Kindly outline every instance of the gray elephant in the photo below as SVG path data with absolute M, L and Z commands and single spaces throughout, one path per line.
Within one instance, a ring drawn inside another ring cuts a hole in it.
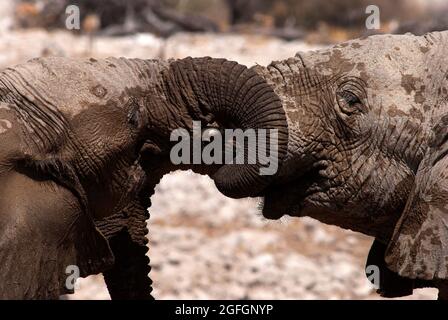
M 263 197 L 262 213 L 266 218 L 277 219 L 284 215 L 313 217 L 323 222 L 360 232 L 376 238 L 366 263 L 380 268 L 380 293 L 387 298 L 412 294 L 414 288 L 435 287 L 439 289 L 439 298 L 448 298 L 448 209 L 446 143 L 448 116 L 448 67 L 446 63 L 448 32 L 436 32 L 419 37 L 409 35 L 384 35 L 349 41 L 328 49 L 298 54 L 293 58 L 273 63 L 267 67 L 257 66 L 251 69 L 262 78 L 250 81 L 254 91 L 237 90 L 237 94 L 227 86 L 234 73 L 233 69 L 218 68 L 221 72 L 214 77 L 201 79 L 201 71 L 189 59 L 176 64 L 176 70 L 159 96 L 170 112 L 166 117 L 170 118 L 174 114 L 189 115 L 212 126 L 216 125 L 220 128 L 260 128 L 265 126 L 249 122 L 262 116 L 275 120 L 267 127 L 280 129 L 278 148 L 280 168 L 275 176 L 258 176 L 258 165 L 226 166 L 209 173 L 222 193 L 232 198 Z M 235 104 L 242 113 L 231 112 L 223 115 L 222 108 L 230 108 L 228 97 L 243 96 L 245 104 Z M 141 159 L 146 171 L 168 161 L 167 157 L 158 159 L 157 164 L 147 165 L 153 157 L 150 152 Z M 150 150 L 156 150 L 160 156 L 170 149 L 155 141 Z M 169 127 L 175 120 L 167 120 L 163 127 Z M 227 172 L 233 168 L 240 170 L 236 174 Z M 263 80 L 267 82 L 275 94 L 266 87 Z M 174 125 L 189 127 L 188 123 Z
M 101 62 L 91 60 L 80 63 L 58 59 L 36 59 L 23 65 L 7 69 L 0 74 L 0 178 L 2 185 L 0 192 L 0 298 L 55 298 L 74 289 L 68 276 L 85 276 L 105 271 L 106 281 L 113 297 L 150 298 L 149 268 L 145 244 L 148 197 L 139 193 L 146 180 L 146 175 L 136 161 L 141 137 L 145 126 L 137 92 L 126 91 L 136 88 L 153 74 L 159 63 L 117 60 L 113 59 Z M 127 262 L 122 261 L 134 251 L 142 253 Z M 148 70 L 147 76 L 136 73 L 141 64 Z M 124 281 L 120 275 L 131 275 Z
M 245 67 L 222 59 L 189 59 L 174 61 L 111 59 L 101 60 L 73 60 L 62 58 L 34 59 L 0 73 L 0 209 L 0 298 L 31 299 L 55 298 L 74 289 L 72 279 L 76 271 L 82 276 L 103 272 L 111 297 L 115 299 L 150 299 L 151 282 L 148 276 L 149 269 L 146 243 L 149 198 L 155 185 L 163 174 L 174 168 L 166 159 L 170 149 L 170 132 L 177 127 L 191 128 L 192 119 L 208 123 L 220 117 L 239 127 L 277 128 L 285 135 L 286 118 L 279 99 L 263 78 Z M 249 183 L 259 185 L 261 190 L 263 183 L 252 171 L 256 170 L 257 164 L 249 166 L 191 166 L 194 170 L 213 174 L 218 185 L 229 192 Z M 281 136 L 283 146 L 279 152 L 286 155 L 287 137 Z M 250 120 L 242 118 L 248 111 L 254 115 Z
M 289 132 L 288 152 L 278 176 L 262 193 L 264 197 L 263 216 L 276 219 L 286 214 L 293 216 L 310 216 L 324 222 L 370 235 L 376 239 L 369 255 L 368 264 L 373 263 L 380 267 L 382 279 L 379 292 L 389 297 L 411 294 L 413 288 L 428 286 L 439 287 L 439 298 L 448 298 L 448 187 L 447 172 L 448 68 L 446 63 L 448 32 L 435 32 L 419 37 L 411 35 L 383 35 L 345 42 L 329 49 L 297 54 L 295 58 L 273 63 L 267 67 L 255 67 L 256 71 L 271 84 L 282 102 L 287 115 Z
M 307 216 L 376 237 L 367 262 L 379 265 L 381 272 L 381 293 L 386 296 L 410 294 L 415 287 L 438 286 L 440 298 L 447 298 L 447 228 L 444 185 L 445 137 L 446 68 L 443 62 L 448 32 L 422 36 L 378 36 L 347 42 L 330 49 L 303 54 L 265 67 L 257 66 L 251 69 L 222 59 L 186 59 L 169 62 L 116 59 L 80 62 L 59 58 L 36 60 L 0 74 L 2 108 L 0 112 L 2 143 L 0 177 L 9 186 L 1 190 L 2 229 L 0 233 L 1 295 L 8 297 L 51 297 L 66 290 L 64 268 L 72 264 L 80 266 L 83 275 L 104 271 L 113 297 L 138 298 L 124 279 L 129 275 L 132 286 L 147 278 L 144 217 L 147 198 L 162 175 L 179 167 L 210 175 L 221 193 L 234 198 L 264 197 L 263 216 L 276 220 L 283 215 Z M 191 129 L 195 119 L 208 128 L 277 129 L 279 170 L 276 175 L 259 176 L 260 164 L 174 166 L 170 160 L 171 134 L 177 128 Z M 25 272 L 18 272 L 16 265 L 24 266 Z

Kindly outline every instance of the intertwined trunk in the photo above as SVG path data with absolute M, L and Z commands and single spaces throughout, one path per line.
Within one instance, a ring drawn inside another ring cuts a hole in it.
M 181 110 L 186 110 L 193 120 L 200 120 L 206 123 L 216 122 L 222 127 L 226 128 L 253 129 L 257 130 L 264 129 L 269 133 L 274 130 L 278 132 L 277 150 L 271 149 L 271 157 L 277 157 L 280 164 L 287 151 L 288 132 L 285 114 L 280 100 L 271 87 L 264 79 L 255 72 L 240 64 L 223 59 L 201 58 L 185 58 L 171 63 L 168 69 L 163 72 L 163 93 L 166 99 L 166 108 L 176 111 Z M 261 165 L 258 158 L 255 164 L 224 164 L 212 177 L 218 189 L 224 194 L 230 197 L 239 198 L 258 195 L 272 180 L 273 176 L 260 175 Z M 247 146 L 253 148 L 267 147 L 268 146 Z

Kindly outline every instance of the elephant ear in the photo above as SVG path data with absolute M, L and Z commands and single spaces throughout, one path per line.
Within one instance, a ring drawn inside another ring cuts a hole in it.
M 84 197 L 69 168 L 64 168 L 63 162 L 53 161 L 37 161 L 28 159 L 17 163 L 16 171 L 11 171 L 3 176 L 4 182 L 9 186 L 0 193 L 0 259 L 1 263 L 0 286 L 0 299 L 55 299 L 61 294 L 73 292 L 75 279 L 79 276 L 83 277 L 105 271 L 113 264 L 114 258 L 108 243 L 86 211 Z M 53 179 L 42 178 L 51 175 Z
M 389 268 L 404 277 L 427 280 L 448 279 L 448 116 L 444 116 L 438 124 L 433 128 L 433 138 L 419 167 L 416 175 L 415 182 L 403 213 L 396 226 L 391 240 L 386 251 L 385 260 Z

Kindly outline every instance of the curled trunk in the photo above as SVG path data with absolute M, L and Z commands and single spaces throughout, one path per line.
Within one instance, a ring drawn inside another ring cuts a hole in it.
M 269 132 L 276 130 L 278 134 L 277 150 L 272 150 L 271 156 L 277 157 L 278 163 L 282 162 L 287 150 L 288 133 L 286 117 L 280 100 L 271 87 L 264 79 L 251 69 L 237 63 L 223 59 L 201 58 L 187 58 L 172 62 L 167 70 L 163 74 L 163 81 L 164 91 L 169 105 L 174 106 L 176 110 L 186 110 L 193 120 L 201 120 L 206 123 L 216 122 L 225 128 L 254 129 L 265 129 Z M 262 166 L 258 158 L 255 164 L 225 164 L 216 171 L 212 176 L 218 189 L 224 194 L 230 197 L 239 198 L 258 195 L 269 183 L 273 177 L 267 175 L 261 176 L 259 171 Z M 247 148 L 261 148 L 258 145 Z

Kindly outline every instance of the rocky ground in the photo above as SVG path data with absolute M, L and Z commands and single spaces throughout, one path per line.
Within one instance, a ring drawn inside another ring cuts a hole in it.
M 259 214 L 257 200 L 233 200 L 219 194 L 210 179 L 188 172 L 176 172 L 164 177 L 152 198 L 150 226 L 150 253 L 153 269 L 150 275 L 154 282 L 154 296 L 159 299 L 379 299 L 363 272 L 365 259 L 372 240 L 368 237 L 323 224 L 310 218 L 267 221 Z M 101 276 L 95 276 L 81 282 L 81 290 L 69 298 L 80 299 L 108 299 Z M 415 290 L 411 299 L 434 299 L 437 294 L 434 289 Z
M 259 214 L 256 200 L 231 200 L 219 194 L 211 179 L 187 172 L 178 172 L 165 176 L 152 199 L 149 242 L 153 270 L 150 277 L 154 280 L 154 297 L 161 299 L 362 299 L 378 299 L 363 273 L 364 263 L 371 241 L 368 237 L 322 224 L 310 218 L 281 220 L 277 222 L 267 221 Z M 286 42 L 266 37 L 235 35 L 195 35 L 179 34 L 165 41 L 148 34 L 143 34 L 121 38 L 90 38 L 61 31 L 47 32 L 43 30 L 13 31 L 2 30 L 2 22 L 0 18 L 0 69 L 39 56 L 57 55 L 78 57 L 89 56 L 97 57 L 118 56 L 146 58 L 160 58 L 210 55 L 232 59 L 247 65 L 264 64 L 294 55 L 296 51 L 313 49 L 302 42 Z M 98 275 L 82 279 L 79 291 L 68 299 L 109 299 L 102 277 Z M 417 290 L 414 299 L 436 298 L 436 290 Z

